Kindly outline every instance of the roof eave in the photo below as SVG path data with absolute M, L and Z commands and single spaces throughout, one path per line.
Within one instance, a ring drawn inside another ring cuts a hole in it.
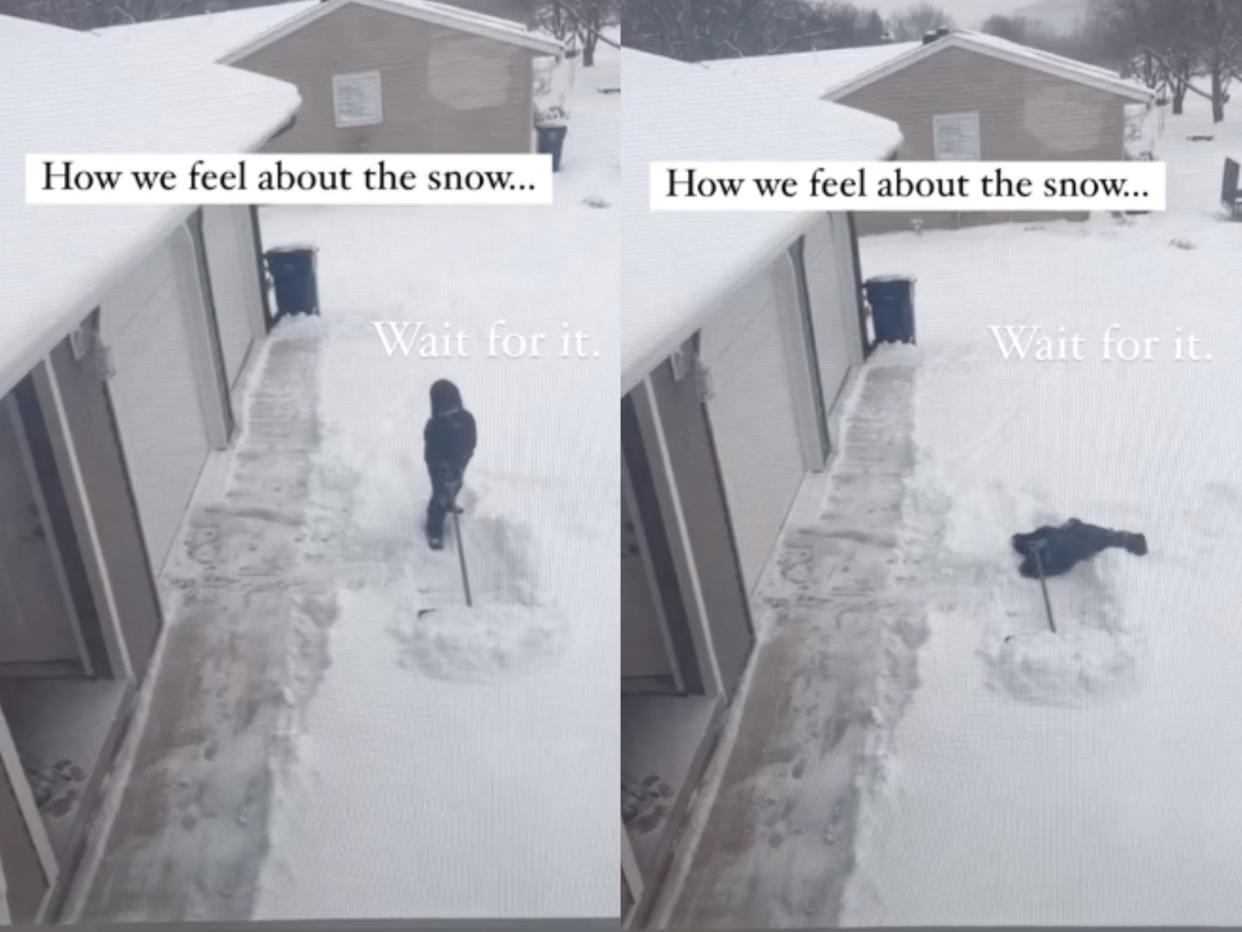
M 325 0 L 315 7 L 293 16 L 218 59 L 219 64 L 232 65 L 346 5 L 353 3 L 416 20 L 428 22 L 524 48 L 541 55 L 563 56 L 564 46 L 557 40 L 527 31 L 493 28 L 484 23 L 464 17 L 459 18 L 447 13 L 378 0 Z
M 971 41 L 968 35 L 953 34 L 911 50 L 865 72 L 825 93 L 821 99 L 835 102 L 882 79 L 899 72 L 948 48 L 956 48 L 1052 75 L 1136 102 L 1149 102 L 1153 97 L 1152 92 L 1119 77 L 1113 79 L 1073 73 L 1071 69 L 1058 67 L 1045 62 L 1019 55 L 1007 55 L 997 48 Z

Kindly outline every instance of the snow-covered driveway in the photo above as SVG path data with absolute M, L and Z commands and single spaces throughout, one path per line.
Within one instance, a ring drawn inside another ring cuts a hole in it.
M 619 100 L 594 88 L 619 83 L 607 52 L 598 67 L 581 75 L 554 207 L 476 209 L 289 209 L 263 212 L 265 245 L 310 241 L 319 248 L 322 318 L 283 323 L 267 342 L 251 376 L 244 432 L 232 452 L 227 481 L 201 490 L 169 581 L 170 622 L 157 673 L 147 688 L 147 721 L 122 763 L 111 836 L 77 913 L 96 920 L 610 916 L 617 902 L 616 734 L 605 725 L 619 720 L 616 534 L 618 431 L 615 383 L 620 258 L 614 214 Z M 443 610 L 463 604 L 453 534 L 444 553 L 429 552 L 420 526 L 430 489 L 421 454 L 429 385 L 437 378 L 453 379 L 478 420 L 480 443 L 466 476 L 462 529 L 475 599 L 504 606 L 504 625 Z M 466 332 L 467 354 L 389 353 L 376 322 Z M 499 332 L 548 335 L 539 358 L 488 358 L 487 335 L 495 323 Z M 585 355 L 562 356 L 561 334 L 580 331 Z

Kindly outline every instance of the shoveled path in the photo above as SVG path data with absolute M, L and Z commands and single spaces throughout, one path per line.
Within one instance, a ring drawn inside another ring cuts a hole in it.
M 840 450 L 829 474 L 827 496 L 814 520 L 787 529 L 756 611 L 765 621 L 740 709 L 716 794 L 699 804 L 711 807 L 694 821 L 704 826 L 694 851 L 681 854 L 681 889 L 666 891 L 673 927 L 824 927 L 837 923 L 844 886 L 853 862 L 860 777 L 876 758 L 886 721 L 900 712 L 898 699 L 879 694 L 880 671 L 907 683 L 915 677 L 911 648 L 925 638 L 924 608 L 905 585 L 924 562 L 936 529 L 906 520 L 906 479 L 913 467 L 911 396 L 916 370 L 906 355 L 877 356 L 861 371 Z
M 191 513 L 181 546 L 166 567 L 166 632 L 145 721 L 105 847 L 77 918 L 88 921 L 173 921 L 246 919 L 252 911 L 260 863 L 266 853 L 274 770 L 285 752 L 291 716 L 305 701 L 326 658 L 326 629 L 336 615 L 334 588 L 315 568 L 335 537 L 332 503 L 311 500 L 307 495 L 320 438 L 316 411 L 318 338 L 272 338 L 251 396 L 226 493 L 217 500 L 202 502 Z

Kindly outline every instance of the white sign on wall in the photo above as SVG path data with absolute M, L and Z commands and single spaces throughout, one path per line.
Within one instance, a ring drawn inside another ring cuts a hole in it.
M 379 124 L 383 122 L 381 77 L 378 71 L 340 75 L 334 75 L 332 79 L 335 123 L 336 127 L 346 127 Z
M 969 113 L 941 114 L 933 116 L 934 156 L 936 160 L 959 161 L 981 159 L 980 125 L 979 115 L 976 111 Z

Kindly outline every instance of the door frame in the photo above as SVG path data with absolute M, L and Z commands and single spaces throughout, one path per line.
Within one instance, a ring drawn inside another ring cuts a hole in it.
M 60 866 L 37 805 L 5 716 L 0 709 L 0 763 L 12 788 L 16 802 L 45 878 L 46 886 L 34 922 L 43 923 L 56 890 L 60 876 Z
M 186 324 L 200 404 L 210 446 L 217 450 L 228 449 L 235 425 L 214 300 L 212 296 L 202 224 L 202 212 L 200 208 L 172 234 L 171 241 L 180 289 L 188 303 Z
M 43 529 L 46 543 L 49 548 L 60 598 L 70 625 L 79 663 L 83 674 L 89 677 L 94 675 L 94 665 L 83 634 L 82 621 L 73 597 L 64 560 L 62 546 L 52 520 L 23 417 L 15 394 L 16 390 L 0 399 L 1 416 L 7 416 L 17 439 L 18 455 L 37 508 L 40 524 Z
M 88 587 L 95 604 L 111 679 L 134 679 L 134 672 L 97 526 L 82 474 L 82 465 L 65 410 L 55 370 L 49 357 L 45 357 L 31 374 L 35 395 L 46 425 L 53 456 L 61 467 L 61 480 L 70 519 L 77 534 Z M 106 382 L 99 387 L 112 418 L 111 428 L 123 463 L 125 455 Z M 93 311 L 85 325 L 90 328 L 92 346 L 97 347 L 99 316 Z M 137 504 L 126 466 L 126 486 L 131 507 L 137 512 Z M 140 537 L 142 555 L 152 581 L 150 557 L 146 541 Z M 69 475 L 63 471 L 67 464 Z
M 682 669 L 691 692 L 708 696 L 728 695 L 714 646 L 699 574 L 690 545 L 690 538 L 665 438 L 656 395 L 649 376 L 627 395 L 634 417 L 639 449 L 626 452 L 623 433 L 623 456 L 641 456 L 647 467 L 652 486 L 654 518 L 660 521 L 662 534 L 669 548 L 675 584 L 688 631 L 694 669 Z M 662 593 L 661 601 L 671 596 Z
M 639 866 L 628 830 L 622 820 L 620 862 L 622 879 L 628 885 L 633 905 L 629 912 L 621 917 L 621 928 L 626 929 L 630 928 L 630 924 L 639 913 L 646 898 L 647 884 Z
M 794 258 L 792 243 L 766 271 L 779 277 L 773 292 L 780 305 L 778 315 L 785 352 L 787 373 L 805 469 L 809 471 L 823 471 L 826 459 L 822 445 L 819 421 L 815 400 L 817 366 L 812 370 L 815 348 L 809 343 L 802 294 L 804 282 L 801 268 Z
M 263 243 L 259 206 L 253 204 L 248 207 L 250 215 L 253 244 L 261 297 L 261 310 L 264 318 L 258 324 L 255 332 L 256 340 L 269 334 L 274 326 L 274 321 L 267 267 Z
M 665 599 L 659 588 L 647 532 L 632 481 L 629 466 L 622 457 L 622 492 L 623 502 L 634 524 L 639 543 L 640 555 L 645 577 L 656 611 L 655 622 L 661 636 L 661 642 L 672 674 L 674 693 L 686 694 L 686 683 L 676 646 L 669 624 Z
M 813 309 L 810 300 L 806 261 L 805 236 L 800 236 L 789 248 L 787 253 L 793 266 L 797 284 L 797 297 L 811 398 L 811 419 L 814 423 L 815 437 L 819 446 L 804 450 L 810 457 L 811 471 L 823 471 L 833 449 L 828 422 L 832 402 L 825 395 L 817 343 Z

